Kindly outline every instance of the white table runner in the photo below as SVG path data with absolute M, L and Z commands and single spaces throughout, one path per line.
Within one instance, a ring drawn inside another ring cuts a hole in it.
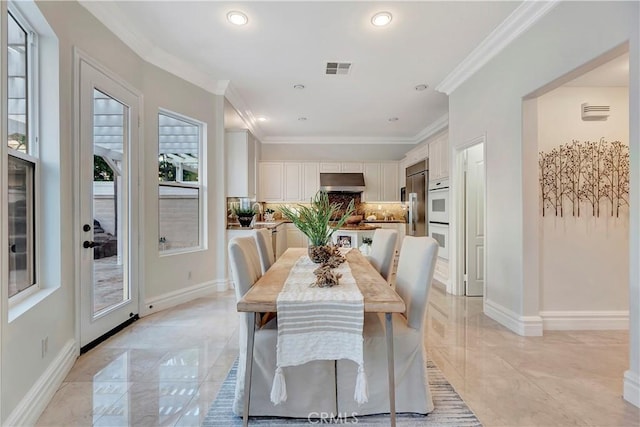
M 287 400 L 284 367 L 300 365 L 315 360 L 330 360 L 349 359 L 358 364 L 358 370 L 354 398 L 359 403 L 367 402 L 368 396 L 363 357 L 363 336 L 364 304 L 363 297 L 346 261 L 333 271 L 342 275 L 338 286 L 323 288 L 309 286 L 316 281 L 313 271 L 320 266 L 312 262 L 307 256 L 303 256 L 294 265 L 277 299 L 278 332 L 277 353 L 277 367 L 271 393 L 271 401 L 276 404 Z

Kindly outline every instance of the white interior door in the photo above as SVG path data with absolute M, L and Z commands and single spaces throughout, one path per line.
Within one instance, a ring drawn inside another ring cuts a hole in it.
M 80 162 L 79 166 L 80 184 L 80 238 L 77 243 L 80 247 L 79 263 L 80 267 L 80 341 L 83 348 L 138 314 L 137 254 L 137 239 L 132 231 L 137 229 L 137 195 L 138 97 L 121 85 L 85 61 L 80 60 L 79 100 L 80 120 Z
M 485 191 L 484 144 L 478 144 L 467 149 L 466 194 L 465 229 L 466 266 L 465 295 L 470 296 L 482 296 L 483 294 L 485 276 L 484 267 L 485 252 L 484 248 L 485 234 L 485 203 L 484 199 Z

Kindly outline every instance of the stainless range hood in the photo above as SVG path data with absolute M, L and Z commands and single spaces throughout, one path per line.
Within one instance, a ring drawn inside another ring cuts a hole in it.
M 360 193 L 365 190 L 364 173 L 320 173 L 320 190 L 328 192 L 337 192 Z

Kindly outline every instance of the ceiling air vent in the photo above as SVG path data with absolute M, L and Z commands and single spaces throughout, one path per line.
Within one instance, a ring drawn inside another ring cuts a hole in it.
M 352 64 L 348 62 L 327 62 L 326 67 L 326 75 L 345 75 L 349 74 Z
M 610 111 L 610 106 L 600 106 L 590 105 L 587 103 L 583 103 L 581 106 L 582 121 L 606 121 L 609 115 Z

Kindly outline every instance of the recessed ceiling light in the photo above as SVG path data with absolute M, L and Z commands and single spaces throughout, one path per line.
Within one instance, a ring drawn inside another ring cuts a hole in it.
M 300 117 L 299 116 L 298 121 L 307 121 L 307 117 Z
M 399 118 L 397 117 L 392 117 L 387 120 L 390 122 L 395 122 L 399 120 Z
M 391 21 L 392 17 L 391 13 L 387 12 L 379 12 L 374 15 L 371 20 L 372 24 L 379 27 L 388 25 Z
M 415 85 L 415 90 L 418 91 L 423 91 L 427 89 L 428 87 L 428 85 L 424 84 L 420 84 L 416 86 Z
M 257 119 L 259 122 L 263 122 L 267 121 L 267 118 L 265 117 L 260 116 L 262 117 L 257 117 Z
M 227 14 L 227 18 L 229 22 L 235 25 L 240 26 L 244 25 L 248 23 L 248 17 L 243 13 L 239 11 L 232 11 Z
M 294 89 L 296 89 L 300 90 L 305 89 L 305 86 L 302 84 L 296 84 L 292 87 L 294 87 Z

